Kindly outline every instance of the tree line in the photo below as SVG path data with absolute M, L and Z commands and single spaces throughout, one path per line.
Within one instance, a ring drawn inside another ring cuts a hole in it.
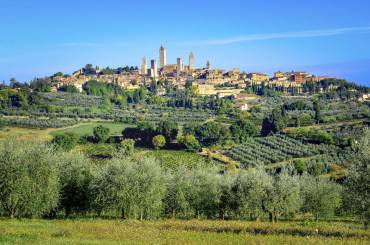
M 181 166 L 175 169 L 164 169 L 155 158 L 136 157 L 123 148 L 104 164 L 95 163 L 83 155 L 75 152 L 71 153 L 56 150 L 50 145 L 32 142 L 26 143 L 12 139 L 0 142 L 0 215 L 8 217 L 47 217 L 52 218 L 58 216 L 110 216 L 127 219 L 154 219 L 162 217 L 185 218 L 249 219 L 258 220 L 267 218 L 274 223 L 281 218 L 290 219 L 299 214 L 311 214 L 316 220 L 340 212 L 357 213 L 366 226 L 370 216 L 369 194 L 370 174 L 368 152 L 368 141 L 359 143 L 358 153 L 364 156 L 364 160 L 357 163 L 350 169 L 348 178 L 343 186 L 324 177 L 312 176 L 306 173 L 298 174 L 287 166 L 280 173 L 267 172 L 260 167 L 232 172 L 221 170 L 217 166 L 204 165 L 191 168 Z

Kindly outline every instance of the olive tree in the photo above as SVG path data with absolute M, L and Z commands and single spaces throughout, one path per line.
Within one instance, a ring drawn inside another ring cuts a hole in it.
M 61 187 L 60 200 L 60 207 L 65 210 L 65 215 L 68 216 L 73 212 L 78 213 L 83 213 L 87 212 L 90 208 L 90 200 L 89 185 L 92 180 L 94 171 L 94 166 L 92 162 L 87 158 L 83 155 L 79 154 L 74 154 L 67 153 L 59 155 L 59 164 L 58 164 L 60 175 L 60 183 Z
M 200 218 L 201 215 L 205 215 L 208 217 L 212 217 L 217 213 L 220 200 L 221 191 L 220 186 L 220 176 L 218 173 L 216 168 L 210 167 L 204 167 L 202 168 L 195 168 L 190 170 L 190 185 L 191 189 L 189 198 L 189 202 L 191 207 L 195 212 L 197 218 Z
M 345 196 L 350 204 L 350 209 L 359 216 L 363 223 L 366 230 L 368 227 L 370 216 L 370 161 L 365 161 L 365 160 L 355 164 L 350 170 L 349 173 L 348 178 L 345 184 Z
M 226 171 L 219 177 L 221 178 L 220 183 L 220 195 L 219 208 L 218 206 L 219 212 L 219 216 L 221 219 L 225 219 L 227 217 L 231 217 L 234 213 L 235 208 L 236 204 L 236 201 L 235 201 L 233 189 L 236 177 L 237 176 L 233 174 L 228 171 Z
M 22 142 L 12 139 L 8 139 L 0 142 L 0 210 L 1 214 L 9 216 L 10 218 L 17 217 L 39 217 L 49 212 L 58 206 L 59 193 L 58 171 L 55 165 L 57 160 L 51 147 L 39 142 Z
M 164 200 L 166 212 L 172 216 L 174 219 L 178 213 L 182 213 L 185 217 L 190 209 L 190 204 L 188 199 L 190 194 L 191 187 L 190 186 L 189 170 L 186 168 L 181 166 L 175 170 L 169 170 L 166 175 L 166 181 L 165 179 L 166 187 L 166 192 Z
M 269 213 L 269 218 L 271 222 L 276 222 L 279 216 L 284 215 L 294 215 L 300 209 L 302 204 L 302 200 L 300 190 L 300 184 L 298 176 L 289 174 L 288 170 L 284 169 L 280 174 L 276 175 L 272 178 L 272 185 L 269 186 L 267 193 L 267 197 L 263 205 L 264 209 Z
M 94 198 L 94 206 L 98 213 L 107 210 L 114 210 L 121 213 L 122 218 L 140 218 L 140 220 L 156 217 L 162 212 L 162 201 L 164 194 L 164 183 L 162 170 L 157 162 L 152 158 L 133 159 L 131 158 L 117 158 L 108 163 L 99 174 L 96 175 L 90 186 L 92 194 Z
M 236 204 L 236 210 L 240 215 L 244 216 L 246 215 L 256 219 L 258 221 L 264 212 L 263 206 L 268 197 L 268 192 L 272 187 L 272 178 L 265 170 L 261 169 L 253 169 L 248 171 L 244 170 L 240 171 L 237 177 L 233 188 Z
M 336 208 L 338 208 L 341 204 L 341 186 L 323 177 L 317 176 L 313 176 L 305 174 L 301 179 L 301 190 L 304 201 L 303 207 L 303 211 L 307 211 L 312 213 L 318 222 L 320 216 L 328 216 L 333 214 Z

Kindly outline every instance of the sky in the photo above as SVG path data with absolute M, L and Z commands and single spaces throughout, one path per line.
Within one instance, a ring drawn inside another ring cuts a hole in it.
M 370 87 L 370 0 L 278 0 L 235 0 L 138 1 L 114 0 L 97 1 L 91 0 L 57 0 L 51 1 L 31 0 L 0 0 L 0 81 L 8 81 L 13 77 L 24 82 L 37 77 L 47 76 L 59 71 L 69 74 L 88 63 L 104 67 L 116 67 L 128 65 L 140 65 L 143 56 L 152 59 L 159 59 L 158 49 L 162 43 L 167 49 L 167 63 L 175 63 L 177 57 L 182 57 L 187 65 L 189 51 L 195 53 L 196 67 L 204 67 L 208 59 L 213 68 L 230 69 L 238 67 L 247 72 L 263 72 L 271 75 L 275 71 L 306 70 L 314 74 L 335 76 Z

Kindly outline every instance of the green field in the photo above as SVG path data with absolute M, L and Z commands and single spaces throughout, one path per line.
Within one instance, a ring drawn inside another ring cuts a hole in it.
M 197 220 L 183 221 L 173 220 L 151 221 L 124 221 L 116 220 L 85 219 L 81 220 L 0 220 L 0 244 L 7 244 L 369 244 L 370 232 L 362 230 L 360 225 L 351 223 L 329 222 L 312 223 L 298 222 L 282 222 L 275 224 L 260 222 L 222 221 L 203 221 Z
M 106 122 L 88 122 L 86 123 L 81 123 L 76 125 L 58 129 L 52 128 L 43 129 L 31 128 L 23 128 L 19 127 L 7 126 L 0 127 L 0 139 L 5 138 L 12 137 L 16 138 L 20 140 L 35 140 L 48 141 L 52 139 L 52 137 L 58 134 L 69 132 L 77 133 L 80 136 L 88 134 L 92 134 L 94 126 L 102 125 L 110 129 L 110 135 L 121 135 L 124 128 L 131 127 L 135 127 L 132 125 L 122 123 Z
M 122 131 L 124 128 L 131 127 L 135 127 L 132 125 L 120 123 L 108 122 L 90 122 L 88 123 L 83 123 L 70 127 L 68 127 L 61 129 L 54 130 L 51 134 L 54 135 L 62 133 L 72 132 L 77 134 L 80 136 L 93 133 L 93 128 L 99 125 L 101 125 L 107 128 L 109 128 L 111 136 L 112 135 L 122 135 Z

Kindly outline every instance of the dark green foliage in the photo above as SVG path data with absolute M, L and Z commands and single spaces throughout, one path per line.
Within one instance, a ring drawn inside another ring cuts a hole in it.
M 68 151 L 72 150 L 77 144 L 79 140 L 79 138 L 77 134 L 71 133 L 64 133 L 66 134 L 61 134 L 57 135 L 53 138 L 52 143 L 58 148 Z
M 266 136 L 275 133 L 281 132 L 287 125 L 287 118 L 286 113 L 283 107 L 279 108 L 275 108 L 272 112 L 270 116 L 270 117 L 264 119 L 262 125 L 261 134 L 262 136 Z
M 258 130 L 256 125 L 252 122 L 248 120 L 244 119 L 243 119 L 236 121 L 236 124 L 231 126 L 231 132 L 235 141 L 238 142 L 242 142 L 248 138 L 248 137 L 252 137 L 257 135 L 258 134 Z
M 315 100 L 313 104 L 313 110 L 314 108 L 315 115 L 314 117 L 317 123 L 319 123 L 322 119 L 321 110 L 320 106 L 319 101 Z
M 124 138 L 132 139 L 138 144 L 140 144 L 147 147 L 151 147 L 152 145 L 152 140 L 155 135 L 157 135 L 157 133 L 153 124 L 149 122 L 142 122 L 138 124 L 137 128 L 125 128 L 122 133 Z
M 166 139 L 167 143 L 170 143 L 171 141 L 176 139 L 178 132 L 178 125 L 176 122 L 167 120 L 165 121 L 161 121 L 157 127 L 156 131 L 160 134 L 163 135 Z
M 61 187 L 60 198 L 60 207 L 64 210 L 66 217 L 73 213 L 78 214 L 82 214 L 87 213 L 90 209 L 90 196 L 89 187 L 91 182 L 93 178 L 94 169 L 93 168 L 94 166 L 90 160 L 82 155 L 73 153 L 75 154 L 64 154 L 59 156 L 63 159 L 59 163 L 58 167 L 60 174 L 60 183 Z
M 284 109 L 287 110 L 297 110 L 302 111 L 307 110 L 311 110 L 311 106 L 308 105 L 306 101 L 302 100 L 298 100 L 300 101 L 295 101 L 291 103 L 285 103 L 284 105 Z
M 293 162 L 294 164 L 295 170 L 296 170 L 298 174 L 303 174 L 306 170 L 305 161 L 301 159 L 300 159 L 298 160 L 297 160 Z
M 93 133 L 95 141 L 98 143 L 102 143 L 107 141 L 108 140 L 110 131 L 109 128 L 107 128 L 101 125 L 99 125 L 93 129 Z
M 208 122 L 196 128 L 195 133 L 196 138 L 197 138 L 202 145 L 209 146 L 215 144 L 221 144 L 225 142 L 226 140 L 230 139 L 230 131 L 228 127 L 221 123 L 213 122 Z

